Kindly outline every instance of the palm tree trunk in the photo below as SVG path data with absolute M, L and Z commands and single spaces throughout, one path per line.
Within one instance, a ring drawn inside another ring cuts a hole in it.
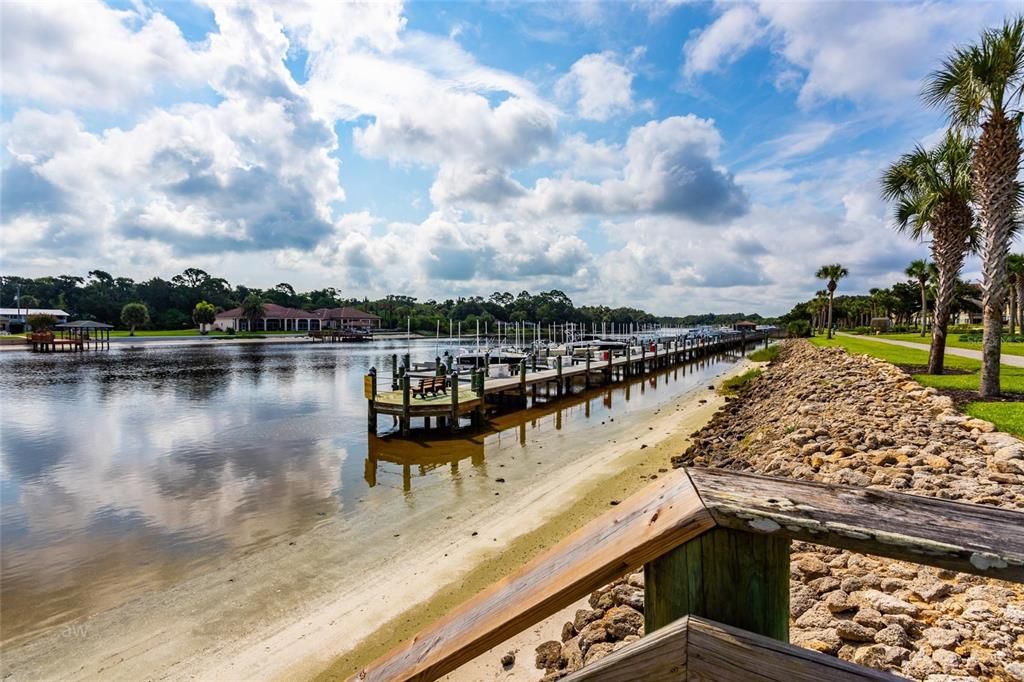
M 828 316 L 827 324 L 828 324 L 827 334 L 827 338 L 832 339 L 833 308 L 833 301 L 834 293 L 830 291 L 829 293 Z
M 1009 313 L 1008 317 L 1009 321 L 1009 335 L 1012 336 L 1015 334 L 1015 325 L 1017 312 L 1016 307 L 1017 309 L 1016 291 L 1014 286 L 1008 287 L 1009 301 Z
M 983 125 L 972 166 L 979 219 L 983 234 L 981 257 L 982 262 L 983 314 L 982 368 L 979 394 L 983 397 L 991 397 L 1000 395 L 1000 373 L 1002 320 L 1008 282 L 1007 261 L 1016 205 L 1016 181 L 1020 160 L 1020 140 L 1016 124 L 998 111 Z
M 926 333 L 927 303 L 925 282 L 920 282 L 921 300 L 921 329 L 920 336 L 924 337 Z
M 972 221 L 972 215 L 969 208 L 947 204 L 936 207 L 933 227 L 932 256 L 938 270 L 938 279 L 934 304 L 934 316 L 931 345 L 929 355 L 928 373 L 938 375 L 944 373 L 944 354 L 951 309 L 956 289 L 957 278 L 965 260 Z
M 1020 333 L 1024 334 L 1024 276 L 1019 275 L 1016 289 L 1017 293 L 1017 304 L 1019 319 L 1019 327 Z

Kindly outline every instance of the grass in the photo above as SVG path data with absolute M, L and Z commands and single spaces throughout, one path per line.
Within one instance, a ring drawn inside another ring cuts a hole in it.
M 921 337 L 919 333 L 902 333 L 898 334 L 882 334 L 878 338 L 890 339 L 918 343 L 926 345 L 930 344 L 930 336 Z M 981 343 L 964 342 L 959 340 L 960 333 L 950 332 L 947 336 L 946 344 L 947 348 L 960 348 L 981 351 Z M 1001 351 L 1003 354 L 1024 356 L 1024 343 L 1009 343 L 1005 342 L 1001 344 Z
M 1024 406 L 1020 403 L 1009 403 L 975 402 L 967 405 L 965 409 L 966 413 L 972 416 L 992 422 L 1000 430 L 1024 438 Z
M 852 353 L 865 354 L 905 367 L 922 368 L 927 365 L 928 352 L 877 343 L 855 337 L 839 337 L 829 340 L 823 337 L 814 337 L 810 342 L 823 347 L 842 346 Z M 977 392 L 979 384 L 980 361 L 946 355 L 945 366 L 950 369 L 963 371 L 955 374 L 934 375 L 915 373 L 912 377 L 923 385 L 946 391 L 960 391 Z M 970 402 L 964 406 L 964 411 L 969 415 L 990 421 L 1000 430 L 1024 438 L 1024 402 Z M 1024 368 L 1003 365 L 1000 372 L 1001 388 L 1004 393 L 1024 394 Z
M 747 358 L 752 361 L 757 362 L 770 362 L 776 359 L 781 349 L 780 345 L 776 344 L 749 354 Z
M 761 376 L 761 369 L 751 369 L 739 375 L 726 380 L 720 386 L 719 392 L 725 395 L 735 395 L 742 388 L 750 382 Z

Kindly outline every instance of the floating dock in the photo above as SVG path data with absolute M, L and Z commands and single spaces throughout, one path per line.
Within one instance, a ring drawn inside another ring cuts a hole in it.
M 535 370 L 540 356 L 534 355 L 520 363 L 518 376 L 489 378 L 483 369 L 472 371 L 470 386 L 464 384 L 457 373 L 448 374 L 445 366 L 437 361 L 436 377 L 424 378 L 407 374 L 396 358 L 392 381 L 398 390 L 378 391 L 378 375 L 374 369 L 364 378 L 364 395 L 368 404 L 368 431 L 376 433 L 378 415 L 390 415 L 396 418 L 402 435 L 408 435 L 414 419 L 422 420 L 423 428 L 431 428 L 432 420 L 437 427 L 457 430 L 462 417 L 469 417 L 474 424 L 480 422 L 488 405 L 515 405 L 526 407 L 530 398 L 558 398 L 573 392 L 575 386 L 589 387 L 606 384 L 724 352 L 763 342 L 767 345 L 769 337 L 768 331 L 724 333 L 714 338 L 687 336 L 628 348 L 618 356 L 609 352 L 597 357 L 574 358 L 571 354 L 554 356 L 555 368 Z M 443 382 L 444 388 L 430 394 L 419 390 L 420 382 Z

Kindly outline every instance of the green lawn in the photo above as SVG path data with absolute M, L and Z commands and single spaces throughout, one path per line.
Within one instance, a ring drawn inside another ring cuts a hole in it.
M 899 334 L 884 334 L 877 337 L 911 342 L 916 343 L 930 344 L 930 335 L 922 338 L 919 333 L 903 333 Z M 981 343 L 963 342 L 959 340 L 960 333 L 952 332 L 947 337 L 946 344 L 947 348 L 953 347 L 981 351 Z M 1024 356 L 1024 343 L 1010 343 L 1004 342 L 1001 348 L 1003 354 Z
M 927 366 L 928 352 L 875 342 L 865 339 L 844 336 L 829 340 L 824 337 L 813 337 L 810 342 L 823 347 L 842 346 L 852 353 L 864 354 L 879 358 L 898 365 L 921 367 Z M 939 375 L 915 374 L 913 378 L 923 385 L 940 389 L 977 391 L 979 384 L 980 361 L 947 355 L 945 359 L 945 367 L 952 369 L 969 370 L 971 374 L 951 374 Z M 966 405 L 965 410 L 967 414 L 993 422 L 998 429 L 1024 438 L 1024 403 L 974 402 Z M 1024 368 L 1012 367 L 1003 365 L 1000 372 L 1001 386 L 1004 393 L 1024 393 Z

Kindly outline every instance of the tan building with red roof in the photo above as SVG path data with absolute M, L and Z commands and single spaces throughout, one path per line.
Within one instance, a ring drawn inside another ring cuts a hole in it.
M 293 331 L 297 332 L 318 331 L 326 329 L 356 329 L 369 331 L 380 326 L 380 320 L 378 316 L 349 307 L 337 308 L 323 308 L 311 311 L 286 307 L 271 303 L 263 303 L 264 316 L 255 323 L 253 331 Z M 238 331 L 249 331 L 249 321 L 244 316 L 240 307 L 217 313 L 213 326 L 217 330 L 225 331 L 231 329 Z

